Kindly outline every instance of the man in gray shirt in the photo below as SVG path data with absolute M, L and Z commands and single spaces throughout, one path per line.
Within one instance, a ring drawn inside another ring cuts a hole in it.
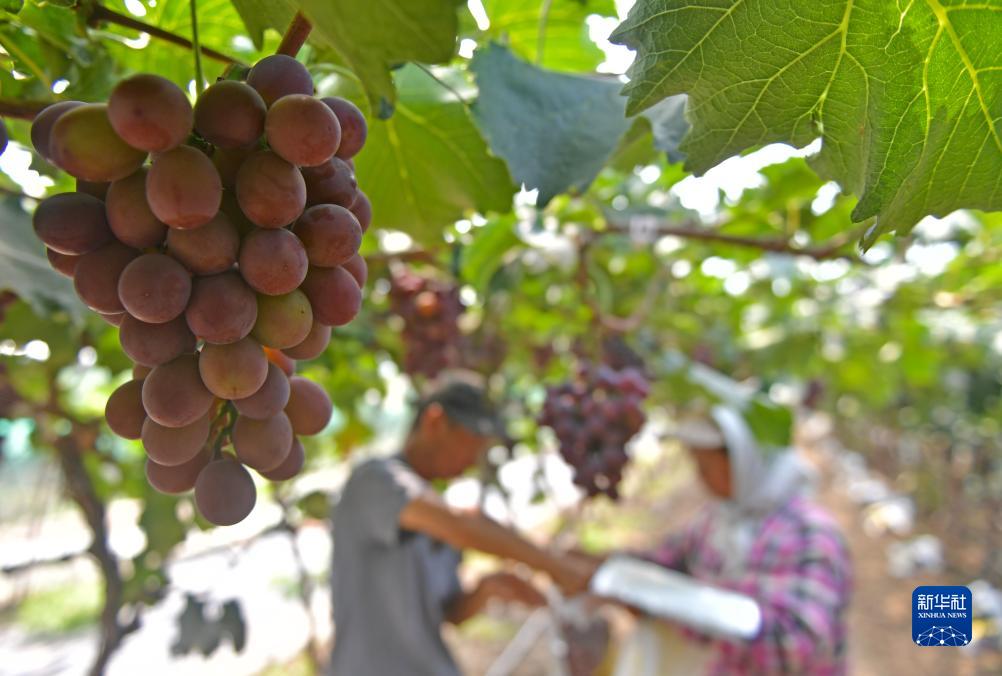
M 584 590 L 593 570 L 592 564 L 560 556 L 541 548 L 477 512 L 448 507 L 430 485 L 431 480 L 456 478 L 473 466 L 498 435 L 499 426 L 482 390 L 469 384 L 453 382 L 421 401 L 402 453 L 391 458 L 369 460 L 359 465 L 349 478 L 335 512 L 332 584 L 334 601 L 335 640 L 330 669 L 335 676 L 458 676 L 459 672 L 439 633 L 443 622 L 459 623 L 481 611 L 491 597 L 537 605 L 544 599 L 529 583 L 508 572 L 487 576 L 471 589 L 463 590 L 457 575 L 461 549 L 471 548 L 523 563 L 547 573 L 566 593 Z

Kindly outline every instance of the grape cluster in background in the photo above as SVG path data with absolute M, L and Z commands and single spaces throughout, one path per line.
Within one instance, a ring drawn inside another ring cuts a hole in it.
M 220 80 L 200 94 L 193 108 L 183 91 L 162 77 L 142 73 L 119 82 L 106 103 L 59 102 L 39 113 L 30 133 L 37 152 L 76 178 L 78 191 L 54 195 L 40 202 L 32 221 L 54 269 L 70 277 L 82 302 L 120 329 L 121 348 L 135 362 L 134 377 L 110 395 L 105 414 L 111 430 L 125 439 L 141 439 L 147 453 L 146 474 L 153 487 L 168 494 L 193 490 L 199 512 L 212 523 L 226 526 L 243 520 L 255 506 L 256 490 L 247 466 L 273 482 L 295 477 L 304 464 L 304 448 L 298 437 L 323 431 L 333 413 L 330 398 L 317 384 L 295 374 L 295 360 L 310 360 L 325 351 L 333 327 L 349 323 L 359 311 L 368 267 L 357 251 L 372 218 L 369 200 L 357 187 L 352 160 L 365 143 L 367 128 L 362 112 L 346 99 L 316 97 L 308 69 L 288 55 L 273 55 L 258 61 L 244 81 Z
M 459 318 L 464 308 L 459 295 L 459 288 L 454 284 L 421 275 L 409 269 L 404 269 L 391 274 L 389 296 L 391 311 L 403 319 L 404 327 L 402 334 L 404 341 L 403 370 L 410 375 L 418 374 L 432 378 L 445 369 L 458 366 L 461 360 Z
M 573 481 L 591 497 L 603 494 L 614 500 L 619 496 L 618 487 L 625 465 L 630 461 L 625 446 L 640 430 L 647 418 L 641 406 L 649 393 L 649 382 L 643 371 L 631 365 L 617 370 L 607 364 L 585 364 L 579 368 L 575 378 L 548 388 L 539 423 L 553 429 L 558 441 L 561 456 L 574 470 Z

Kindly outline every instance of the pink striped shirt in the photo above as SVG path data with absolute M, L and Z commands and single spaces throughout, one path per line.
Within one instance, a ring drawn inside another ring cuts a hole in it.
M 667 567 L 682 571 L 711 584 L 745 593 L 757 600 L 762 611 L 763 625 L 759 636 L 751 641 L 733 642 L 713 639 L 688 631 L 694 639 L 710 643 L 715 654 L 707 674 L 728 676 L 798 674 L 813 676 L 838 676 L 846 673 L 846 631 L 845 617 L 851 589 L 851 566 L 847 547 L 836 524 L 822 508 L 802 497 L 795 497 L 764 519 L 739 573 L 727 575 L 724 571 L 723 556 L 710 537 L 716 524 L 715 509 L 707 509 L 683 532 L 670 538 L 647 557 Z

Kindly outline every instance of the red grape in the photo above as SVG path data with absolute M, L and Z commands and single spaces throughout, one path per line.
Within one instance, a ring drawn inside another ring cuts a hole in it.
M 293 430 L 289 418 L 281 412 L 269 418 L 260 420 L 239 415 L 234 425 L 232 434 L 234 449 L 239 460 L 245 464 L 259 471 L 266 471 L 274 469 L 284 461 L 291 449 L 293 440 Z
M 264 132 L 265 115 L 267 110 L 265 102 L 254 88 L 245 83 L 233 80 L 221 80 L 208 87 L 199 97 L 194 108 L 194 126 L 200 135 L 218 148 L 227 149 L 241 148 L 255 143 Z
M 214 400 L 213 396 L 204 385 L 199 374 L 197 355 L 183 355 L 167 363 L 156 366 L 144 380 L 142 396 L 144 407 L 149 417 L 159 424 L 168 427 L 182 427 L 193 423 L 208 413 Z
M 260 471 L 261 476 L 272 481 L 286 481 L 296 476 L 302 469 L 305 463 L 305 450 L 301 442 L 298 438 L 294 438 L 292 444 L 290 451 L 281 464 L 269 471 Z
M 296 434 L 312 435 L 317 434 L 325 428 L 331 419 L 333 407 L 329 396 L 318 384 L 300 376 L 294 376 L 290 379 L 290 397 L 285 409 L 294 430 Z
M 146 197 L 146 182 L 147 170 L 143 168 L 133 174 L 110 185 L 105 198 L 108 223 L 115 236 L 126 245 L 139 249 L 158 247 L 162 244 L 167 233 L 167 226 L 154 215 L 148 204 Z
M 260 389 L 266 380 L 269 364 L 260 345 L 250 338 L 244 338 L 236 342 L 222 345 L 207 344 L 202 348 L 199 359 L 199 370 L 203 382 L 214 395 L 223 399 L 243 399 L 252 395 Z
M 268 370 L 266 378 L 262 386 L 252 395 L 242 399 L 233 400 L 234 406 L 242 416 L 255 419 L 264 419 L 272 417 L 282 412 L 289 399 L 290 387 L 287 375 L 276 365 L 268 360 Z
M 277 229 L 257 229 L 246 236 L 241 244 L 239 256 L 239 270 L 245 281 L 258 292 L 269 295 L 286 294 L 298 288 L 305 278 L 308 270 L 307 252 L 297 235 L 283 228 Z
M 341 267 L 327 268 L 311 267 L 301 288 L 309 300 L 313 311 L 313 317 L 319 322 L 332 326 L 341 326 L 350 322 L 359 312 L 361 305 L 361 291 L 353 276 Z
M 228 455 L 224 455 L 221 459 L 211 461 L 200 472 L 195 483 L 195 499 L 198 510 L 205 519 L 216 525 L 233 525 L 247 517 L 253 509 L 256 501 L 256 489 L 249 473 L 240 463 Z
M 243 281 L 239 274 L 231 271 L 214 275 L 196 278 L 193 284 L 191 298 L 185 314 L 188 325 L 195 335 L 211 343 L 232 343 L 248 335 L 254 326 L 257 316 L 257 304 L 255 294 Z
M 148 172 L 146 180 L 146 194 L 150 208 L 157 218 L 171 227 L 183 229 L 199 227 L 214 217 L 219 210 L 222 197 L 222 185 L 220 177 L 211 160 L 198 149 L 188 146 L 180 146 L 156 156 Z
M 187 306 L 191 293 L 192 285 L 190 273 L 179 263 L 172 258 L 163 254 L 143 254 L 136 258 L 125 267 L 119 279 L 118 286 L 119 297 L 127 312 L 135 318 L 148 323 L 161 323 L 169 321 L 181 315 Z
M 260 151 L 249 157 L 238 171 L 236 183 L 236 195 L 240 208 L 250 221 L 263 228 L 278 228 L 291 224 L 301 214 L 306 204 L 306 186 L 303 176 L 296 167 L 272 152 Z
M 339 97 L 328 97 L 321 99 L 335 114 L 340 124 L 342 134 L 340 146 L 337 152 L 337 156 L 346 160 L 352 158 L 362 149 L 367 137 L 367 126 L 365 118 L 360 110 L 354 103 Z
M 127 439 L 140 439 L 143 423 L 146 419 L 146 414 L 142 402 L 142 388 L 143 384 L 141 380 L 132 380 L 121 385 L 113 392 L 106 403 L 105 416 L 109 428 L 118 436 Z
M 311 265 L 322 267 L 331 267 L 343 264 L 358 252 L 363 234 L 357 218 L 347 209 L 331 204 L 311 206 L 300 217 L 292 230 L 301 239 Z
M 138 74 L 119 82 L 110 95 L 107 110 L 109 120 L 116 133 L 129 145 L 150 152 L 162 152 L 180 145 L 191 132 L 193 119 L 192 108 L 185 93 L 175 84 L 160 76 L 149 74 Z
M 269 147 L 286 161 L 299 166 L 316 166 L 329 160 L 338 148 L 341 137 L 340 125 L 336 116 L 324 103 L 308 95 L 294 94 L 277 99 L 268 111 L 265 126 Z
M 247 83 L 260 94 L 266 105 L 270 106 L 277 100 L 284 96 L 295 94 L 312 95 L 314 90 L 312 78 L 308 70 L 294 58 L 283 54 L 276 54 L 261 59 L 251 70 L 247 77 Z

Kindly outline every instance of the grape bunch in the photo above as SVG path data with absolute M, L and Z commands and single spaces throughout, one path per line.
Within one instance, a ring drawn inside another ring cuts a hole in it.
M 1 117 L 0 120 L 0 155 L 2 155 L 6 149 L 8 144 L 9 139 L 8 134 L 5 123 Z
M 368 127 L 360 109 L 342 98 L 315 98 L 310 72 L 291 56 L 266 56 L 249 71 L 246 81 L 221 80 L 205 89 L 193 107 L 181 89 L 161 77 L 142 73 L 119 82 L 106 103 L 59 102 L 39 113 L 30 133 L 37 152 L 77 178 L 77 191 L 50 196 L 38 206 L 32 222 L 53 267 L 71 278 L 82 302 L 118 328 L 122 349 L 135 362 L 134 379 L 113 392 L 106 407 L 107 424 L 120 437 L 141 440 L 147 452 L 146 474 L 152 486 L 168 494 L 193 490 L 200 513 L 213 524 L 230 525 L 248 516 L 257 494 L 246 465 L 273 482 L 290 479 L 304 466 L 304 448 L 296 436 L 320 433 L 331 417 L 332 403 L 320 386 L 294 374 L 295 360 L 310 360 L 325 351 L 333 327 L 349 323 L 359 311 L 368 267 L 357 251 L 371 220 L 370 203 L 355 181 L 352 158 L 364 144 Z
M 622 471 L 629 459 L 624 446 L 642 427 L 646 419 L 641 405 L 649 392 L 649 384 L 643 372 L 633 367 L 616 370 L 607 365 L 587 366 L 580 367 L 576 379 L 548 388 L 539 423 L 553 429 L 557 437 L 561 455 L 574 469 L 574 483 L 584 489 L 589 497 L 604 494 L 613 500 L 618 499 L 618 485 L 622 477 Z
M 389 296 L 392 311 L 404 320 L 404 371 L 410 374 L 419 374 L 432 378 L 445 369 L 459 365 L 461 357 L 458 320 L 463 311 L 458 287 L 406 270 L 392 275 Z

